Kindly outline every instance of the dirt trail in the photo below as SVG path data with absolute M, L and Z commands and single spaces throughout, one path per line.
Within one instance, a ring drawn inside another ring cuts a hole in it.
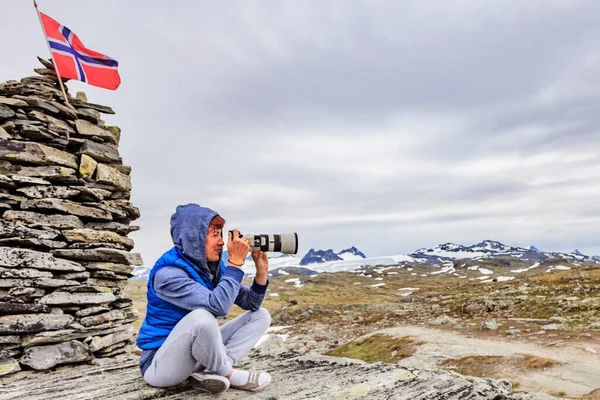
M 508 370 L 503 378 L 520 383 L 519 390 L 529 391 L 563 393 L 568 396 L 576 398 L 600 388 L 600 349 L 591 349 L 597 351 L 596 355 L 578 344 L 573 344 L 558 348 L 543 346 L 529 342 L 474 338 L 445 330 L 413 326 L 400 327 L 385 329 L 373 333 L 384 333 L 395 336 L 411 335 L 426 343 L 419 346 L 415 354 L 411 357 L 402 360 L 399 365 L 403 366 L 421 368 L 439 368 L 439 363 L 447 359 L 458 359 L 469 356 L 502 356 L 507 357 L 528 354 L 551 359 L 561 363 L 550 368 L 530 370 L 528 372 Z

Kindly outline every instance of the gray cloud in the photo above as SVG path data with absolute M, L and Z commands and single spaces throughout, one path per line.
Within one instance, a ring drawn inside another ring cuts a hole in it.
M 600 49 L 596 19 L 600 6 L 596 1 L 548 1 L 370 2 L 321 1 L 288 3 L 270 1 L 237 3 L 138 1 L 77 2 L 69 1 L 40 3 L 40 8 L 75 31 L 88 46 L 119 59 L 123 85 L 114 93 L 72 82 L 71 91 L 85 90 L 92 101 L 111 105 L 118 113 L 106 120 L 124 129 L 120 150 L 125 162 L 133 167 L 133 201 L 142 210 L 141 231 L 131 235 L 149 265 L 170 246 L 168 222 L 177 204 L 196 202 L 215 208 L 233 225 L 248 230 L 300 232 L 302 253 L 311 247 L 340 249 L 355 245 L 369 255 L 390 255 L 449 241 L 470 244 L 488 238 L 516 245 L 534 244 L 541 249 L 599 253 L 600 143 L 600 83 Z M 19 0 L 0 0 L 6 19 L 0 29 L 4 42 L 0 81 L 19 78 L 31 71 L 37 55 L 48 54 L 32 6 Z

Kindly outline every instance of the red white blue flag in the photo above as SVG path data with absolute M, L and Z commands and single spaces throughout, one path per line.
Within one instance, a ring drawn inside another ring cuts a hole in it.
M 91 85 L 113 90 L 117 89 L 121 81 L 118 72 L 118 62 L 110 57 L 89 49 L 85 47 L 79 38 L 68 28 L 46 15 L 40 12 L 40 16 L 45 34 L 52 54 L 57 72 L 62 78 L 75 79 L 87 83 Z

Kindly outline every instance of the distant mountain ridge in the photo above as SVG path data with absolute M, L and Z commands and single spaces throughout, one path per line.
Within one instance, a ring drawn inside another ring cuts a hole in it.
M 311 248 L 307 254 L 302 258 L 299 265 L 305 266 L 303 265 L 317 264 L 332 261 L 338 261 L 354 259 L 366 258 L 366 256 L 354 246 L 344 250 L 338 253 L 334 253 L 332 249 L 324 250 L 315 250 Z
M 417 262 L 427 264 L 435 264 L 462 259 L 487 258 L 494 257 L 514 257 L 524 260 L 541 261 L 550 258 L 557 258 L 578 261 L 600 262 L 600 257 L 588 256 L 582 254 L 577 249 L 571 253 L 547 252 L 541 251 L 534 246 L 528 248 L 508 246 L 500 242 L 491 240 L 486 240 L 470 246 L 466 246 L 450 243 L 442 244 L 429 249 L 424 248 L 417 250 L 409 255 Z
M 324 250 L 311 249 L 301 258 L 297 255 L 280 255 L 276 253 L 269 253 L 270 271 L 274 271 L 278 268 L 312 265 L 311 269 L 315 269 L 316 273 L 326 271 L 332 272 L 346 270 L 354 270 L 363 266 L 405 264 L 414 263 L 433 266 L 462 259 L 474 260 L 486 258 L 503 257 L 513 257 L 517 259 L 538 262 L 548 259 L 563 259 L 567 261 L 600 264 L 600 256 L 586 256 L 576 249 L 572 253 L 549 252 L 541 251 L 536 246 L 522 247 L 513 247 L 494 240 L 486 240 L 469 246 L 452 243 L 445 243 L 429 248 L 421 248 L 409 254 L 403 254 L 368 258 L 354 246 L 336 253 L 332 249 Z M 147 279 L 150 267 L 135 267 L 133 279 Z M 252 257 L 248 257 L 246 272 L 251 273 L 253 269 Z M 228 254 L 224 254 L 224 262 Z

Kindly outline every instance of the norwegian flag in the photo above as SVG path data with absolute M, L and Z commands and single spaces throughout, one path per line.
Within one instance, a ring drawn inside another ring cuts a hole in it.
M 78 37 L 69 29 L 45 14 L 39 12 L 44 32 L 48 42 L 54 61 L 57 72 L 62 78 L 75 79 L 87 83 L 91 85 L 112 90 L 116 90 L 121 82 L 118 72 L 118 62 L 110 57 L 86 48 Z

